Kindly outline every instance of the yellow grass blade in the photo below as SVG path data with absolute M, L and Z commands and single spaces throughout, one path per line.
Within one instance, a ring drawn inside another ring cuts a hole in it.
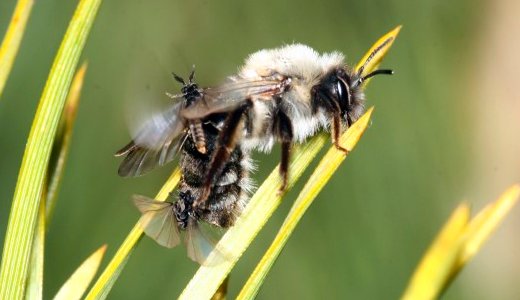
M 460 271 L 480 249 L 491 234 L 504 219 L 518 200 L 520 193 L 520 185 L 514 185 L 503 193 L 500 198 L 486 207 L 470 221 L 469 216 L 469 207 L 463 203 L 455 212 L 423 258 L 417 268 L 404 294 L 402 299 L 433 299 L 438 297 L 449 285 Z
M 124 267 L 137 243 L 142 236 L 143 230 L 139 222 L 137 222 L 124 241 L 114 256 L 87 295 L 85 299 L 105 299 L 110 291 L 115 282 L 118 278 L 121 272 Z M 179 169 L 176 169 L 160 190 L 154 199 L 161 201 L 165 201 L 170 193 L 177 185 L 180 179 L 181 174 Z
M 253 299 L 256 295 L 267 274 L 279 255 L 293 231 L 307 209 L 346 157 L 345 153 L 338 150 L 333 146 L 323 158 L 303 188 L 273 242 L 263 257 L 242 289 L 237 299 Z M 340 144 L 351 152 L 368 126 L 374 108 L 370 108 L 362 117 L 341 136 Z
M 377 69 L 377 68 L 393 44 L 402 27 L 401 24 L 380 38 L 366 53 L 356 66 L 357 71 L 364 65 L 367 60 L 377 48 L 380 48 L 378 52 L 371 58 L 370 62 L 366 64 L 362 75 L 367 74 Z
M 16 57 L 25 29 L 29 17 L 35 0 L 19 0 L 16 6 L 8 28 L 0 47 L 0 98 Z
M 463 250 L 457 262 L 459 268 L 466 264 L 480 249 L 483 244 L 496 229 L 504 219 L 505 217 L 517 202 L 520 194 L 520 185 L 514 185 L 507 190 L 494 202 L 490 204 L 471 220 L 466 229 L 465 236 L 465 241 Z
M 106 250 L 106 245 L 103 245 L 83 262 L 77 269 L 69 278 L 65 283 L 60 289 L 54 298 L 54 300 L 73 300 L 80 299 L 86 290 L 90 283 L 94 277 L 100 265 Z
M 50 158 L 51 149 L 72 77 L 101 0 L 81 0 L 71 21 L 54 62 L 46 84 L 34 119 L 25 150 L 13 199 L 4 246 L 0 274 L 0 299 L 21 299 L 25 294 L 32 246 L 37 220 L 37 214 L 45 181 L 45 176 Z
M 435 299 L 444 283 L 444 279 L 451 273 L 453 263 L 457 260 L 458 251 L 461 242 L 460 237 L 464 231 L 469 219 L 470 212 L 467 204 L 463 202 L 454 212 L 424 256 L 413 275 L 409 285 L 402 299 L 404 300 L 423 299 Z

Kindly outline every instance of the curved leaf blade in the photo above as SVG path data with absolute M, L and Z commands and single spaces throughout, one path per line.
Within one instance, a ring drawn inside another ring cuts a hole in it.
M 68 28 L 52 67 L 39 104 L 28 139 L 11 207 L 0 270 L 0 299 L 19 299 L 23 297 L 27 282 L 30 258 L 37 218 L 37 212 L 39 207 L 46 174 L 50 157 L 51 149 L 72 77 L 90 29 L 100 4 L 102 0 L 82 0 L 78 6 Z

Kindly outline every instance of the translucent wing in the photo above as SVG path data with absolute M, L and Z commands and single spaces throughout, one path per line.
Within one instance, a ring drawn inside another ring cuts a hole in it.
M 150 171 L 157 166 L 161 166 L 171 161 L 175 156 L 185 139 L 186 135 L 186 120 L 179 115 L 183 104 L 182 102 L 178 102 L 167 110 L 155 114 L 145 122 L 141 126 L 134 136 L 131 142 L 116 153 L 116 156 L 126 156 L 120 166 L 118 171 L 119 175 L 124 177 L 141 175 Z
M 157 201 L 141 195 L 134 195 L 133 199 L 136 206 L 142 214 L 140 221 L 140 223 L 146 235 L 152 238 L 159 244 L 165 247 L 172 248 L 176 246 L 180 243 L 180 235 L 173 209 L 173 204 L 170 202 L 165 202 Z
M 228 112 L 237 108 L 248 99 L 254 96 L 264 96 L 269 99 L 273 96 L 284 92 L 290 80 L 286 79 L 282 80 L 262 80 L 248 81 L 244 80 L 227 83 L 221 86 L 214 88 L 208 88 L 204 90 L 202 99 L 185 108 L 181 112 L 182 116 L 188 119 L 201 119 L 208 115 L 215 113 Z
M 185 239 L 185 243 L 187 250 L 187 254 L 189 258 L 198 263 L 205 266 L 218 264 L 227 258 L 223 249 L 216 247 L 218 240 L 217 238 L 212 236 L 208 229 L 194 220 L 190 220 L 186 232 Z M 216 258 L 211 263 L 207 261 L 207 259 L 211 252 L 215 250 Z

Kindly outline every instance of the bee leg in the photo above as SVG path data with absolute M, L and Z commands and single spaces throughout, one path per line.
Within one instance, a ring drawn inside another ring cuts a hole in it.
M 346 154 L 350 153 L 349 152 L 349 150 L 343 147 L 339 144 L 339 140 L 341 132 L 341 117 L 339 113 L 334 113 L 333 118 L 331 134 L 332 136 L 332 140 L 335 147 Z M 347 122 L 347 126 L 348 128 L 348 124 Z
M 285 113 L 279 111 L 277 115 L 276 122 L 275 126 L 276 134 L 281 141 L 282 145 L 281 146 L 282 153 L 279 172 L 282 179 L 282 184 L 279 190 L 279 194 L 283 193 L 287 187 L 288 179 L 288 170 L 292 145 L 293 137 L 293 129 L 291 121 Z
M 289 166 L 292 142 L 288 142 L 284 141 L 282 143 L 282 156 L 280 166 L 280 175 L 282 179 L 282 184 L 279 189 L 278 193 L 281 194 L 284 192 L 287 186 L 288 180 L 288 166 Z
M 219 133 L 216 148 L 205 177 L 202 188 L 202 192 L 198 199 L 194 202 L 193 206 L 196 207 L 205 201 L 206 201 L 210 194 L 212 185 L 215 180 L 215 177 L 219 175 L 234 149 L 237 142 L 237 138 L 241 128 L 242 128 L 242 123 L 243 115 L 252 104 L 249 100 L 244 105 L 229 114 L 225 121 L 223 128 Z

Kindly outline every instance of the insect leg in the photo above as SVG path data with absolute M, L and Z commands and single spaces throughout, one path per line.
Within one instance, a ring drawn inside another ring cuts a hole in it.
M 338 111 L 334 112 L 332 117 L 333 119 L 331 130 L 332 140 L 335 147 L 346 154 L 348 154 L 349 150 L 343 147 L 339 144 L 339 140 L 341 132 L 341 117 L 339 109 Z M 347 123 L 347 127 L 348 129 L 348 125 Z
M 281 194 L 286 188 L 288 180 L 288 170 L 290 158 L 292 144 L 293 138 L 293 129 L 292 124 L 288 116 L 284 112 L 280 111 L 277 113 L 275 128 L 277 137 L 281 140 L 282 145 L 282 153 L 280 167 L 280 175 L 282 179 L 282 184 L 279 190 Z
M 237 141 L 237 137 L 242 127 L 243 114 L 251 107 L 252 103 L 249 99 L 245 104 L 230 113 L 227 117 L 224 123 L 223 128 L 220 132 L 218 138 L 215 152 L 214 153 L 202 187 L 202 192 L 198 199 L 194 202 L 193 206 L 195 207 L 199 205 L 207 199 L 210 193 L 213 182 L 215 182 L 215 177 L 219 175 L 234 149 Z

